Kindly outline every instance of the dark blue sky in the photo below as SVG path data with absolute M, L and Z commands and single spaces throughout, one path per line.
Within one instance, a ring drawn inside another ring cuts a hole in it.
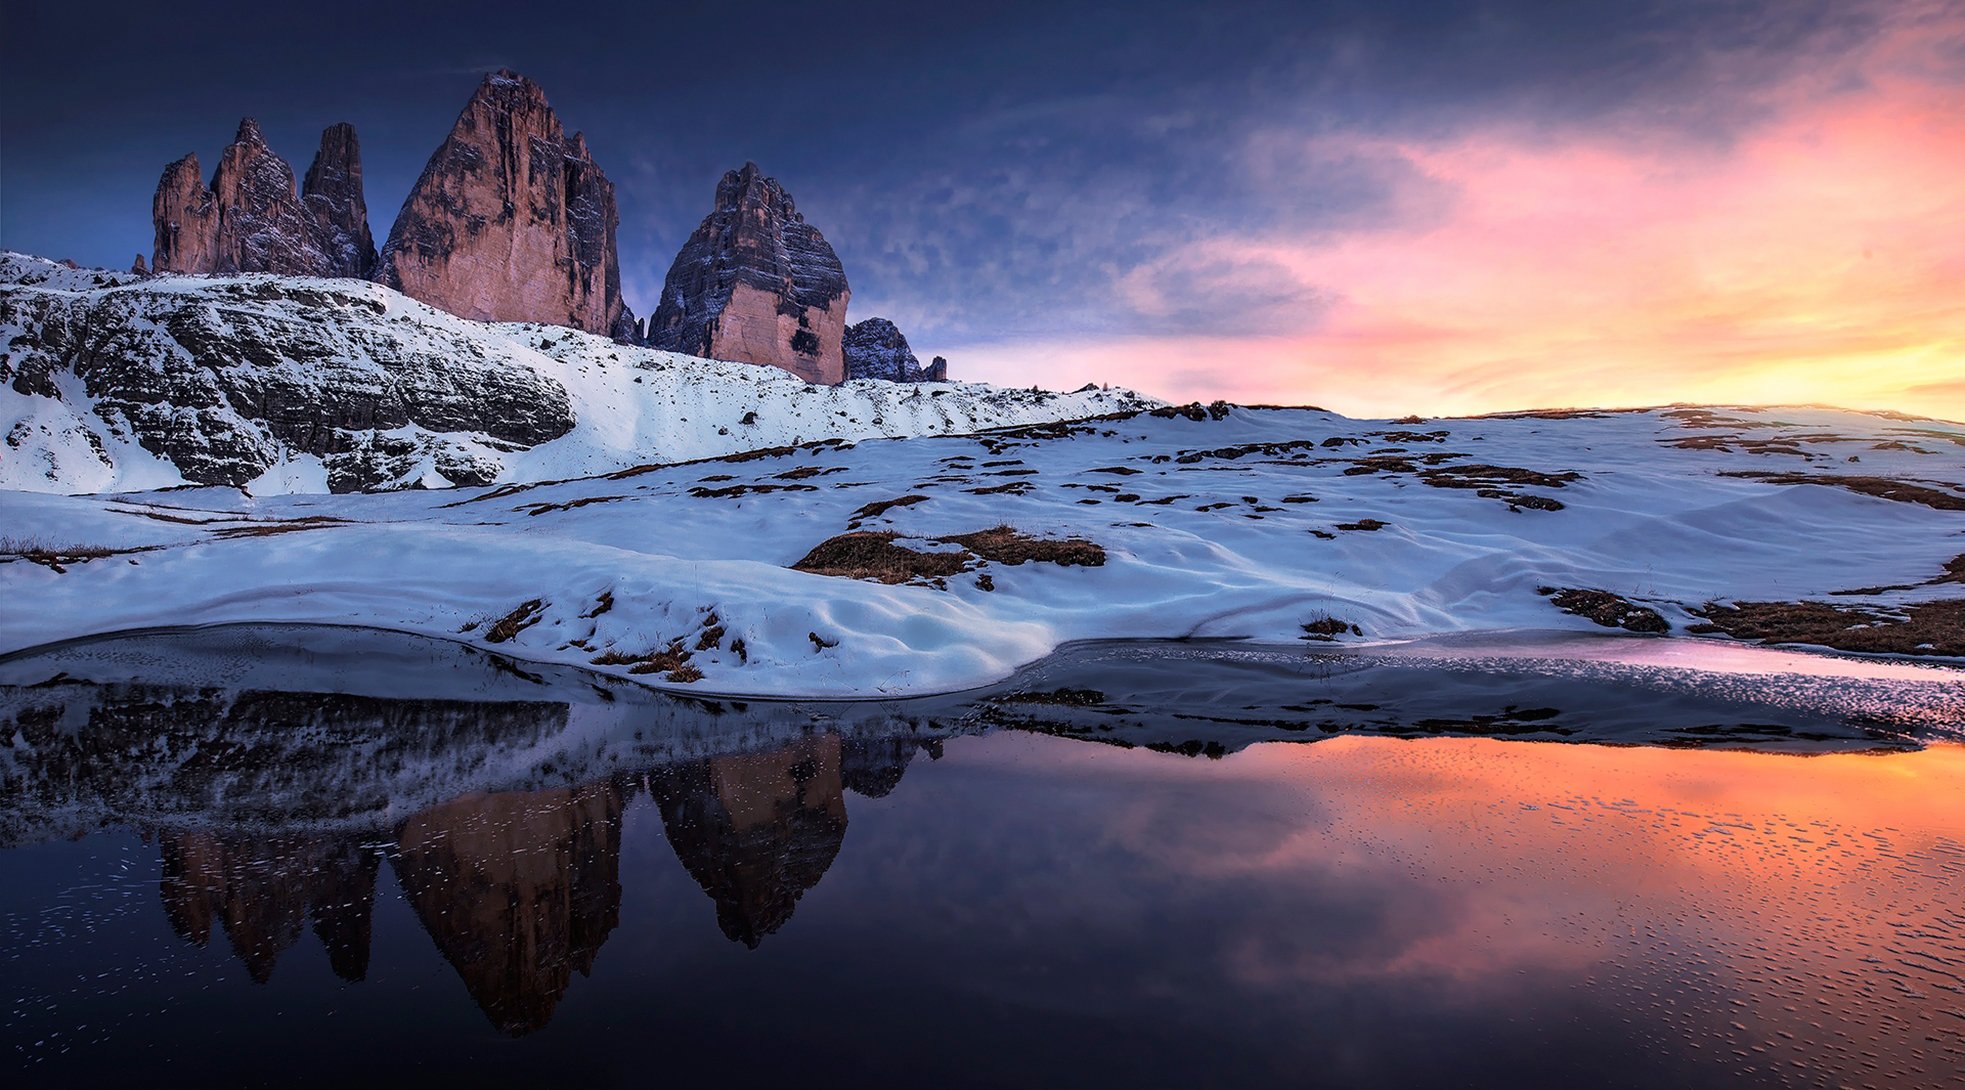
M 1528 142 L 1615 135 L 1719 156 L 1773 107 L 1761 90 L 1792 82 L 1798 69 L 1868 39 L 1893 5 L 1799 0 L 1647 3 L 1493 2 L 824 4 L 254 3 L 115 4 L 10 0 L 0 10 L 0 246 L 120 268 L 150 246 L 149 200 L 164 163 L 195 150 L 208 171 L 242 115 L 257 116 L 275 149 L 303 171 L 324 125 L 346 119 L 358 127 L 378 244 L 411 183 L 485 69 L 506 65 L 539 80 L 568 129 L 581 129 L 619 192 L 624 280 L 630 305 L 645 315 L 676 248 L 706 211 L 717 175 L 749 158 L 780 179 L 839 252 L 854 290 L 853 317 L 889 314 L 926 350 L 1035 337 L 1247 334 L 1301 329 L 1341 286 L 1309 285 L 1256 259 L 1167 260 L 1207 238 L 1285 235 L 1299 244 L 1393 221 L 1407 226 L 1450 214 L 1455 194 L 1404 158 L 1360 152 L 1359 138 L 1423 140 L 1503 123 Z

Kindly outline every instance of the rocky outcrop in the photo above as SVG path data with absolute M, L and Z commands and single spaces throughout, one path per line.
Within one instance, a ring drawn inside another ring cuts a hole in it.
M 165 169 L 153 198 L 154 246 L 151 265 L 156 272 L 209 273 L 216 267 L 219 212 L 216 200 L 204 183 L 198 158 L 194 153 L 171 163 Z
M 777 366 L 815 383 L 836 384 L 848 377 L 843 355 L 845 316 L 850 291 L 840 262 L 821 234 L 798 214 L 792 199 L 775 179 L 764 177 L 753 162 L 725 174 L 717 186 L 714 210 L 690 236 L 667 274 L 659 307 L 648 323 L 647 340 L 655 347 L 713 358 Z
M 78 377 L 106 434 L 90 442 L 107 467 L 110 447 L 131 442 L 171 464 L 190 483 L 244 485 L 303 454 L 319 458 L 332 491 L 489 482 L 501 470 L 495 454 L 534 446 L 566 434 L 576 422 L 567 390 L 529 365 L 517 346 L 480 336 L 479 330 L 408 303 L 370 283 L 213 279 L 194 288 L 153 289 L 140 282 L 88 292 L 36 290 L 16 280 L 0 297 L 0 353 L 16 393 L 63 400 L 61 373 Z
M 378 260 L 368 220 L 358 139 L 352 124 L 338 123 L 323 131 L 320 147 L 302 182 L 302 200 L 313 218 L 316 235 L 321 249 L 334 267 L 333 275 L 367 279 L 373 276 Z
M 270 149 L 256 121 L 246 117 L 222 156 L 208 188 L 201 180 L 198 158 L 192 154 L 167 166 L 153 200 L 154 248 L 152 266 L 158 272 L 209 274 L 268 273 L 283 275 L 366 277 L 375 263 L 361 190 L 359 153 L 352 127 L 342 123 L 327 130 L 309 177 L 306 200 L 296 186 L 291 167 Z
M 947 362 L 938 356 L 930 367 L 922 367 L 901 331 L 888 319 L 875 317 L 845 328 L 842 344 L 847 379 L 875 379 L 896 382 L 946 382 Z
M 480 320 L 554 324 L 627 339 L 635 325 L 621 298 L 616 241 L 618 217 L 613 190 L 579 133 L 568 137 L 537 84 L 503 69 L 486 78 L 460 114 L 449 136 L 431 157 L 393 225 L 381 255 L 380 281 L 410 296 L 457 315 Z

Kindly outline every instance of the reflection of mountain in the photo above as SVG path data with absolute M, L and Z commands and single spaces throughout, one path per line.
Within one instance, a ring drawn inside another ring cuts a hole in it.
M 563 702 L 415 700 L 334 694 L 63 683 L 32 688 L 0 689 L 0 735 L 12 743 L 0 749 L 0 844 L 32 841 L 86 815 L 249 824 L 305 822 L 371 822 L 388 810 L 494 768 L 504 756 L 566 732 L 570 707 Z
M 215 833 L 163 831 L 159 834 L 162 858 L 161 892 L 167 917 L 176 934 L 203 947 L 209 940 L 214 920 L 222 926 L 235 953 L 257 983 L 269 981 L 278 957 L 298 940 L 309 917 L 338 977 L 359 982 L 367 973 L 377 854 L 348 836 L 279 835 L 261 838 Z
M 823 876 L 842 844 L 847 820 L 843 796 L 840 739 L 833 734 L 805 739 L 773 752 L 722 757 L 670 766 L 650 775 L 651 790 L 659 804 L 670 843 L 687 870 L 715 902 L 718 923 L 726 936 L 753 948 L 790 918 L 798 899 Z
M 584 787 L 463 797 L 411 816 L 401 828 L 393 864 L 407 901 L 488 1017 L 505 1033 L 520 1034 L 545 1026 L 569 985 L 572 971 L 589 974 L 599 949 L 618 922 L 621 891 L 619 876 L 622 813 L 633 789 L 605 782 Z

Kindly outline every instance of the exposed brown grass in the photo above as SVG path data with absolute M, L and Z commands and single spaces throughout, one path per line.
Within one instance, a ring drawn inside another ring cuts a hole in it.
M 1819 602 L 1741 602 L 1729 606 L 1712 604 L 1696 611 L 1709 622 L 1689 628 L 1694 633 L 1723 633 L 1738 639 L 1816 645 L 1857 652 L 1965 657 L 1965 599 L 1951 599 L 1892 607 L 1847 607 Z
M 795 569 L 821 575 L 870 580 L 890 585 L 949 576 L 963 571 L 973 558 L 967 551 L 923 552 L 893 544 L 899 535 L 890 531 L 855 531 L 839 535 L 822 542 L 791 566 Z
M 1389 524 L 1379 520 L 1371 518 L 1364 518 L 1351 523 L 1336 524 L 1336 529 L 1346 531 L 1361 531 L 1370 532 L 1380 530 Z
M 1761 480 L 1769 483 L 1787 485 L 1812 484 L 1838 487 L 1863 494 L 1898 502 L 1915 503 L 1942 510 L 1965 510 L 1965 496 L 1916 483 L 1890 478 L 1872 476 L 1826 475 L 1748 471 L 1726 471 L 1721 476 Z
M 850 516 L 849 521 L 856 522 L 880 516 L 893 509 L 925 502 L 930 498 L 919 494 L 911 494 L 888 500 L 871 502 L 858 509 Z
M 1016 565 L 1028 562 L 1047 562 L 1067 566 L 1102 566 L 1107 558 L 1102 546 L 1081 538 L 1047 539 L 1032 537 L 1008 525 L 1000 525 L 993 528 L 968 534 L 947 536 L 942 539 L 959 543 L 983 559 L 1003 564 Z
M 1481 464 L 1460 464 L 1427 469 L 1420 475 L 1423 482 L 1433 487 L 1471 489 L 1491 488 L 1506 484 L 1563 489 L 1568 483 L 1583 478 L 1580 473 L 1569 471 L 1551 473 L 1522 468 Z
M 487 642 L 496 643 L 508 642 L 524 630 L 537 623 L 543 616 L 544 602 L 539 599 L 533 599 L 525 602 L 494 623 L 486 633 L 485 638 Z
M 1585 618 L 1603 627 L 1619 628 L 1636 633 L 1669 633 L 1670 626 L 1661 615 L 1652 609 L 1632 603 L 1616 594 L 1595 589 L 1540 587 L 1536 593 L 1552 599 L 1553 604 L 1564 612 Z
M 1304 633 L 1301 639 L 1331 642 L 1338 636 L 1348 634 L 1363 636 L 1361 626 L 1326 614 L 1314 620 L 1300 625 Z
M 863 579 L 889 584 L 939 580 L 963 572 L 978 560 L 1011 565 L 1042 561 L 1067 566 L 1102 566 L 1107 556 L 1100 545 L 1080 538 L 1046 539 L 1027 535 L 1008 524 L 967 534 L 938 536 L 932 540 L 960 545 L 960 550 L 922 551 L 895 544 L 900 535 L 890 531 L 850 531 L 823 541 L 790 567 L 796 570 L 836 577 Z

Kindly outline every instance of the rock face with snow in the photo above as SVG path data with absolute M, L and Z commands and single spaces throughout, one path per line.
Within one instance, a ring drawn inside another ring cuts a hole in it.
M 258 276 L 223 278 L 74 269 L 36 258 L 0 254 L 0 489 L 94 491 L 196 484 L 248 485 L 255 493 L 365 490 L 538 480 L 831 439 L 951 433 L 1092 416 L 1155 404 L 1125 391 L 1063 394 L 968 385 L 942 390 L 880 384 L 816 387 L 776 369 L 677 356 L 569 329 L 471 322 L 372 283 Z
M 388 322 L 388 292 L 373 285 L 269 279 L 136 279 L 125 274 L 94 274 L 99 292 L 86 273 L 57 273 L 42 263 L 11 257 L 0 265 L 0 370 L 17 402 L 3 454 L 22 475 L 36 468 L 55 486 L 86 486 L 141 450 L 190 483 L 244 485 L 300 454 L 320 459 L 327 487 L 336 491 L 437 482 L 490 481 L 501 467 L 478 448 L 520 449 L 561 436 L 574 425 L 566 391 L 559 384 L 459 328 L 436 322 Z
M 774 179 L 764 177 L 754 162 L 724 175 L 717 186 L 714 209 L 689 238 L 667 274 L 660 303 L 649 323 L 647 338 L 652 346 L 694 355 L 780 367 L 813 383 L 836 384 L 848 378 L 842 345 L 850 290 L 841 264 L 824 237 L 799 214 L 789 193 Z
M 847 379 L 877 379 L 895 382 L 947 381 L 946 361 L 939 357 L 927 368 L 922 367 L 901 331 L 888 319 L 875 317 L 846 327 L 842 344 Z
M 378 258 L 370 229 L 364 194 L 359 142 L 353 126 L 344 122 L 329 127 L 322 134 L 321 145 L 303 181 L 302 200 L 312 215 L 320 245 L 338 271 L 334 275 L 368 279 L 374 275 Z
M 567 135 L 537 84 L 506 69 L 487 76 L 460 114 L 449 136 L 431 157 L 395 221 L 381 255 L 380 281 L 403 293 L 459 316 L 480 320 L 555 324 L 609 336 L 632 337 L 634 322 L 621 297 L 616 238 L 618 215 L 612 186 L 595 163 L 582 134 Z
M 362 193 L 359 151 L 352 128 L 344 123 L 326 130 L 304 196 L 296 187 L 291 167 L 270 149 L 256 121 L 246 117 L 222 156 L 208 188 L 202 180 L 197 156 L 187 156 L 166 167 L 153 200 L 154 248 L 152 266 L 155 271 L 226 275 L 257 272 L 321 277 L 365 277 L 374 262 Z

